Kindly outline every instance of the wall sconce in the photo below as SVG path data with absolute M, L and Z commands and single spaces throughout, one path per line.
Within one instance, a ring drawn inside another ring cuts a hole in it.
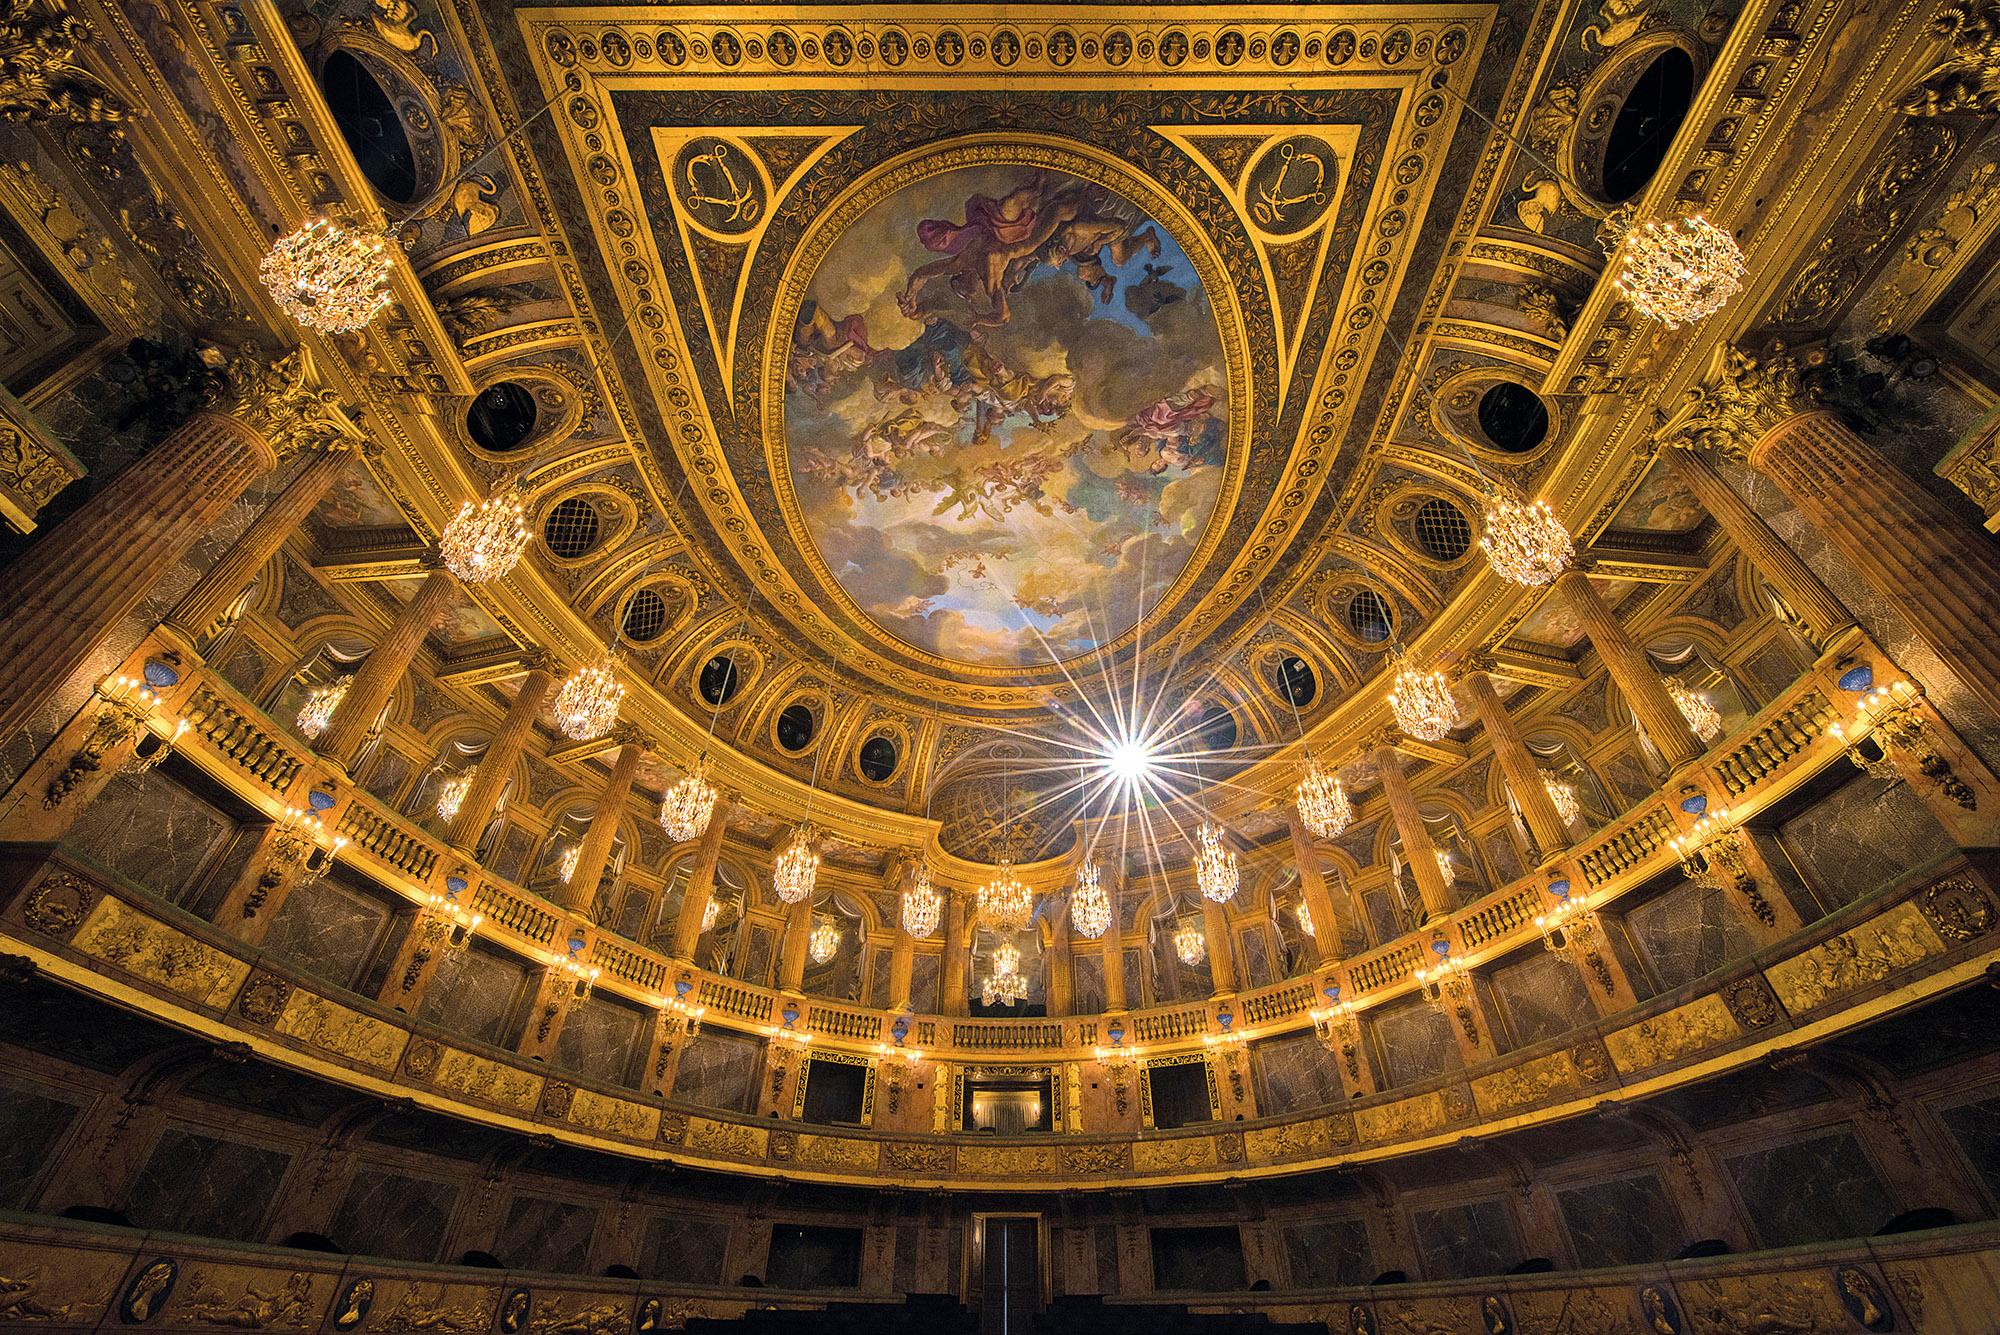
M 1857 703 L 1855 730 L 1852 735 L 1837 721 L 1829 726 L 1829 733 L 1846 746 L 1848 759 L 1857 768 L 1878 779 L 1891 780 L 1902 777 L 1893 757 L 1899 752 L 1948 798 L 1968 811 L 1977 809 L 1977 795 L 1955 772 L 1929 739 L 1927 722 L 1917 707 L 1923 695 L 1908 680 L 1898 680 L 1888 687 L 1869 690 Z M 1871 756 L 1864 745 L 1873 739 L 1876 753 Z
M 1433 936 L 1431 947 L 1437 962 L 1429 968 L 1419 968 L 1413 973 L 1422 995 L 1439 1013 L 1458 1020 L 1468 1041 L 1477 1046 L 1479 1041 L 1477 1027 L 1472 1011 L 1473 987 L 1471 975 L 1461 956 L 1452 951 L 1442 933 Z

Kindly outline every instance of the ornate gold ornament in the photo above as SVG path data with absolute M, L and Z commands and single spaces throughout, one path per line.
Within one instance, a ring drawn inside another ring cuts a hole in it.
M 1689 687 L 1675 678 L 1664 677 L 1663 684 L 1690 728 L 1701 741 L 1710 742 L 1720 735 L 1723 725 L 1721 714 L 1708 694 Z
M 659 813 L 659 822 L 670 838 L 677 842 L 687 842 L 701 837 L 707 828 L 719 797 L 718 791 L 710 780 L 710 764 L 705 751 L 692 769 L 664 795 Z
M 625 692 L 616 675 L 618 660 L 614 651 L 607 651 L 602 658 L 579 669 L 566 680 L 556 696 L 553 711 L 559 730 L 573 741 L 589 741 L 607 735 L 616 723 Z
M 1460 720 L 1460 709 L 1445 675 L 1439 671 L 1421 672 L 1405 661 L 1397 674 L 1388 698 L 1398 725 L 1405 734 L 1426 741 L 1441 741 Z
M 560 977 L 553 1004 L 565 1011 L 573 1011 L 587 1001 L 600 974 L 599 966 L 585 964 L 577 955 L 582 943 L 571 941 L 569 952 L 554 959 L 549 967 Z
M 86 775 L 100 771 L 106 755 L 129 743 L 142 742 L 160 702 L 157 693 L 140 678 L 120 673 L 97 686 L 95 693 L 101 703 L 91 729 L 79 747 L 50 782 L 42 800 L 45 808 L 54 809 L 67 799 Z M 140 756 L 136 744 L 118 772 L 138 776 L 158 766 L 172 751 L 190 726 L 185 719 L 172 719 L 168 732 L 150 754 Z
M 444 893 L 434 892 L 430 896 L 420 928 L 422 944 L 427 948 L 461 951 L 468 947 L 484 916 L 461 905 L 458 901 L 459 890 L 451 889 Z
M 1221 828 L 1213 822 L 1205 820 L 1198 830 L 1194 861 L 1197 887 L 1204 898 L 1217 903 L 1227 903 L 1235 894 L 1241 881 L 1237 855 L 1225 845 Z
M 1181 920 L 1177 925 L 1172 937 L 1175 953 L 1182 963 L 1191 966 L 1200 964 L 1206 957 L 1206 938 L 1201 921 L 1197 918 L 1190 917 Z
M 1535 924 L 1548 951 L 1561 957 L 1586 976 L 1594 976 L 1608 994 L 1614 990 L 1612 977 L 1598 950 L 1598 931 L 1595 916 L 1583 900 L 1572 893 L 1568 880 L 1558 880 L 1548 887 L 1556 903 L 1547 913 L 1536 915 Z
M 1615 283 L 1640 315 L 1673 328 L 1698 321 L 1720 310 L 1741 288 L 1748 271 L 1741 251 L 1731 235 L 1697 214 L 1670 220 L 1656 220 L 1633 225 L 1629 212 L 1621 211 L 1605 219 L 1604 231 L 1614 242 L 1612 257 L 1619 266 Z
M 795 904 L 812 896 L 821 859 L 815 844 L 815 832 L 809 821 L 796 826 L 790 839 L 774 861 L 772 875 L 773 888 L 779 899 L 786 904 Z
M 296 715 L 295 724 L 301 735 L 309 740 L 316 740 L 326 731 L 335 713 L 352 685 L 352 675 L 346 675 L 329 684 L 310 691 Z
M 1100 940 L 1110 928 L 1113 910 L 1108 893 L 1102 886 L 1100 867 L 1094 859 L 1089 859 L 1079 869 L 1070 900 L 1070 921 L 1077 933 L 1087 940 Z
M 1990 114 L 2000 111 L 2000 9 L 1988 0 L 1945 0 L 1932 20 L 1932 30 L 1949 46 L 1950 54 L 1891 102 L 1895 109 L 1909 115 L 1933 116 L 1968 112 Z
M 7 0 L 0 16 L 0 120 L 31 123 L 53 121 L 100 123 L 125 121 L 130 113 L 124 102 L 109 90 L 105 82 L 78 59 L 79 50 L 94 39 L 90 26 L 70 13 L 62 0 Z
M 1421 994 L 1441 1015 L 1457 1020 L 1468 1041 L 1478 1044 L 1478 1029 L 1472 1012 L 1473 986 L 1471 974 L 1461 955 L 1451 950 L 1442 936 L 1435 936 L 1430 947 L 1437 962 L 1426 968 L 1418 968 L 1412 973 Z
M 438 551 L 445 566 L 466 583 L 483 583 L 503 578 L 515 568 L 531 536 L 525 521 L 525 505 L 518 491 L 510 487 L 477 502 L 465 501 L 457 515 L 442 530 Z
M 216 354 L 220 360 L 206 407 L 232 418 L 263 437 L 282 456 L 301 449 L 329 447 L 359 438 L 359 431 L 340 409 L 336 394 L 320 385 L 313 361 L 304 348 L 295 348 L 274 360 L 254 345 L 244 344 L 232 355 Z
M 1743 461 L 1757 441 L 1784 422 L 1818 407 L 1806 386 L 1796 359 L 1779 343 L 1761 357 L 1754 357 L 1736 344 L 1722 344 L 1717 349 L 1701 387 L 1689 390 L 1681 406 L 1662 421 L 1655 437 L 1660 444 L 1711 450 L 1728 460 Z
M 1295 802 L 1301 821 L 1312 834 L 1320 838 L 1336 838 L 1347 830 L 1354 816 L 1354 809 L 1339 777 L 1314 760 L 1309 758 L 1295 792 Z
M 1900 754 L 1945 796 L 1967 810 L 1977 810 L 1977 796 L 1930 741 L 1928 725 L 1918 706 L 1922 694 L 1907 680 L 1898 680 L 1886 688 L 1873 688 L 1858 701 L 1853 735 L 1837 719 L 1827 727 L 1829 734 L 1846 745 L 1848 759 L 1856 767 L 1879 779 L 1896 780 L 1902 777 L 1895 758 Z M 1878 749 L 1870 756 L 1865 744 L 1872 739 Z
M 1527 502 L 1497 489 L 1487 502 L 1480 545 L 1494 571 L 1511 582 L 1528 587 L 1545 587 L 1570 568 L 1575 556 L 1572 536 L 1544 501 Z
M 819 914 L 814 916 L 808 940 L 808 955 L 815 964 L 824 964 L 832 960 L 838 950 L 841 938 L 839 927 L 830 914 Z
M 1003 940 L 995 949 L 992 956 L 989 973 L 982 983 L 982 998 L 985 1004 L 1011 1006 L 1019 1003 L 1027 995 L 1027 984 L 1019 969 L 1021 953 L 1011 941 Z
M 259 265 L 259 278 L 281 309 L 300 326 L 327 333 L 347 333 L 363 328 L 390 303 L 389 281 L 393 270 L 384 236 L 316 217 L 276 241 Z
M 936 932 L 941 922 L 944 896 L 936 889 L 928 860 L 920 860 L 912 874 L 911 881 L 901 898 L 899 919 L 905 931 L 915 939 L 926 939 Z

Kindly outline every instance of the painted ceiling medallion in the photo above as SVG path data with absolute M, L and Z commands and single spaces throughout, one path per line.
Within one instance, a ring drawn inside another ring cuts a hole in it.
M 1057 169 L 999 162 L 919 174 L 863 210 L 832 241 L 814 272 L 792 335 L 786 381 L 783 448 L 803 524 L 830 574 L 874 625 L 913 647 L 954 662 L 993 668 L 1085 656 L 1133 628 L 1186 571 L 1223 491 L 1231 407 L 1217 318 L 1191 260 L 1163 223 L 1110 187 Z

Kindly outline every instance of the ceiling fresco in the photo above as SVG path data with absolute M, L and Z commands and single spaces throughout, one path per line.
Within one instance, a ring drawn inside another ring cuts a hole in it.
M 784 436 L 789 481 L 811 539 L 833 577 L 873 623 L 906 642 L 946 658 L 980 664 L 1020 664 L 1087 654 L 1129 630 L 1185 570 L 1215 508 L 1228 458 L 1229 399 L 1214 312 L 1194 267 L 1166 225 L 1105 186 L 1058 170 L 1002 164 L 952 168 L 912 182 L 878 201 L 839 234 L 814 273 L 790 345 Z

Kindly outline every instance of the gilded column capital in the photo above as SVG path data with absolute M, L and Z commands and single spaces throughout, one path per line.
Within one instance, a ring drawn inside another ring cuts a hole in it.
M 1357 745 L 1364 754 L 1371 754 L 1378 750 L 1385 749 L 1393 750 L 1400 746 L 1405 738 L 1401 730 L 1393 726 L 1386 726 L 1358 738 Z
M 1461 657 L 1459 665 L 1461 678 L 1468 678 L 1473 674 L 1491 674 L 1497 671 L 1497 662 L 1491 645 L 1484 645 L 1472 650 Z
M 527 650 L 520 655 L 520 661 L 524 669 L 529 672 L 540 671 L 554 676 L 559 670 L 559 661 L 545 648 L 537 646 Z
M 301 449 L 327 446 L 337 441 L 362 438 L 358 429 L 338 405 L 335 394 L 321 385 L 309 353 L 300 347 L 273 359 L 248 343 L 221 363 L 209 409 L 229 417 L 261 435 L 281 457 Z
M 34 123 L 56 121 L 107 123 L 126 121 L 132 113 L 123 100 L 111 92 L 105 81 L 81 63 L 78 52 L 95 38 L 91 26 L 69 12 L 62 0 L 0 0 L 0 120 Z
M 1891 108 L 1911 116 L 1933 116 L 1968 112 L 1990 114 L 2000 112 L 2000 9 L 1985 0 L 1945 0 L 1931 21 L 1932 32 L 1947 46 L 1949 52 L 1921 78 L 1887 101 Z
M 648 739 L 638 726 L 630 723 L 621 723 L 613 727 L 610 737 L 621 747 L 634 746 L 649 750 Z
M 1797 361 L 1782 344 L 1774 344 L 1763 357 L 1752 356 L 1737 344 L 1719 345 L 1703 385 L 1689 391 L 1680 409 L 1661 420 L 1653 436 L 1657 445 L 1713 450 L 1730 460 L 1745 460 L 1757 441 L 1780 424 L 1820 406 L 1805 385 Z

